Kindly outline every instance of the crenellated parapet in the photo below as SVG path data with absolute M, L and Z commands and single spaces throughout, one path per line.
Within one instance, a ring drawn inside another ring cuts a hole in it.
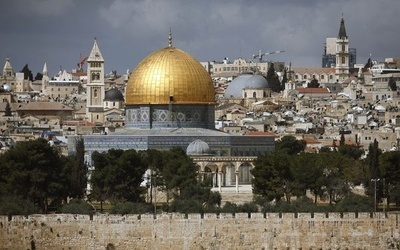
M 92 216 L 88 215 L 57 214 L 45 215 L 15 216 L 0 216 L 0 246 L 6 249 L 103 249 L 107 247 L 118 249 L 397 249 L 400 243 L 399 214 L 395 213 L 246 213 L 195 214 L 163 213 L 156 216 L 152 214 L 113 215 L 101 214 Z

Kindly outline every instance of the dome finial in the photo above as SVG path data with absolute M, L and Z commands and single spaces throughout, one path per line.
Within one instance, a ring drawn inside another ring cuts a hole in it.
M 172 36 L 171 27 L 169 30 L 168 45 L 168 47 L 172 47 Z

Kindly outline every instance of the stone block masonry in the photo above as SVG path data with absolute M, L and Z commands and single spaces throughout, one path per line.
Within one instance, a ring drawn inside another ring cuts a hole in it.
M 400 217 L 398 213 L 343 213 L 317 213 L 313 214 L 305 213 L 286 213 L 218 214 L 159 214 L 156 219 L 152 214 L 136 215 L 96 215 L 92 216 L 63 214 L 20 216 L 0 216 L 0 249 L 91 249 L 95 250 L 102 249 L 193 249 L 197 250 L 202 249 L 232 249 L 297 250 L 354 249 L 373 250 L 400 249 L 399 221 Z

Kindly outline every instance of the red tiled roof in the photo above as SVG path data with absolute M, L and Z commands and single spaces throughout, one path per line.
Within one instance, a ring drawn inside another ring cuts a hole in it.
M 328 89 L 329 88 L 297 88 L 296 90 L 300 92 L 298 93 L 307 94 L 318 93 L 322 94 L 324 93 L 328 94 L 330 93 Z
M 321 142 L 310 137 L 306 137 L 302 139 L 308 144 L 321 144 Z
M 18 111 L 22 111 L 39 110 L 60 110 L 73 111 L 73 109 L 61 103 L 57 102 L 29 102 L 29 103 L 22 105 L 20 106 L 22 107 L 17 108 Z
M 72 72 L 71 75 L 74 76 L 87 76 L 87 72 L 81 71 L 79 72 Z
M 292 68 L 293 72 L 301 74 L 310 74 L 308 75 L 317 74 L 335 74 L 335 68 L 322 68 L 304 67 L 300 67 L 298 68 Z

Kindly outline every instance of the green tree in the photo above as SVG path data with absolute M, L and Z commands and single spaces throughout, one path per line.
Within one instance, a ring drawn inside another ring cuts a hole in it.
M 12 114 L 10 103 L 7 101 L 5 109 L 5 114 L 3 115 L 8 117 L 13 115 Z
M 161 175 L 164 164 L 164 157 L 167 153 L 168 152 L 152 149 L 148 149 L 148 150 L 140 152 L 143 158 L 146 162 L 147 167 L 150 171 L 149 175 L 147 175 L 146 184 L 149 189 L 149 203 L 153 203 L 153 190 L 158 188 L 156 187 L 159 186 L 160 188 L 164 186 L 164 180 Z
M 162 176 L 167 193 L 168 196 L 170 191 L 177 193 L 182 192 L 186 188 L 196 184 L 197 182 L 197 177 L 198 165 L 194 164 L 191 158 L 187 156 L 184 150 L 180 147 L 176 147 L 171 149 L 165 153 L 162 172 Z M 167 200 L 169 199 L 167 196 Z
M 314 203 L 317 203 L 317 197 L 323 195 L 324 177 L 324 169 L 325 167 L 323 162 L 319 158 L 321 154 L 306 153 L 302 152 L 293 159 L 294 163 L 293 172 L 295 180 L 299 183 L 302 191 L 304 197 L 309 189 L 314 196 Z
M 303 140 L 297 140 L 294 136 L 288 135 L 281 138 L 281 139 L 276 142 L 275 147 L 276 151 L 282 151 L 290 155 L 292 155 L 297 154 L 305 150 L 306 144 L 307 143 Z
M 344 146 L 345 144 L 345 138 L 344 134 L 341 134 L 340 141 L 339 147 L 340 146 Z
M 368 58 L 367 62 L 364 66 L 364 69 L 367 69 L 372 68 L 373 64 L 372 60 L 370 59 L 372 58 Z
M 63 187 L 61 180 L 62 166 L 63 163 L 57 150 L 49 145 L 45 139 L 40 138 L 36 140 L 23 142 L 19 143 L 13 148 L 0 155 L 1 183 L 0 193 L 5 194 L 10 194 L 18 196 L 24 199 L 28 199 L 34 203 L 43 213 L 47 212 L 48 206 L 50 201 L 59 200 L 62 198 L 64 185 Z
M 43 74 L 39 72 L 38 72 L 35 77 L 34 80 L 42 80 L 43 78 Z
M 26 198 L 21 198 L 20 196 L 3 194 L 1 195 L 0 196 L 0 215 L 27 215 L 37 213 L 39 212 L 38 208 L 34 206 L 34 203 L 30 200 Z
M 284 152 L 277 151 L 277 152 L 270 154 L 258 157 L 254 164 L 255 166 L 251 171 L 253 177 L 253 193 L 266 197 L 270 201 L 274 200 L 278 201 L 285 196 L 287 202 L 289 202 L 292 196 L 296 191 L 298 187 L 297 183 L 295 181 L 292 171 L 291 160 L 291 156 L 290 156 Z
M 397 87 L 395 79 L 392 77 L 390 77 L 388 83 L 388 85 L 391 91 L 397 91 Z
M 20 72 L 23 73 L 24 73 L 24 79 L 26 79 L 32 81 L 33 79 L 33 75 L 30 69 L 29 68 L 28 64 L 26 64 Z
M 387 204 L 389 205 L 391 201 L 395 202 L 398 207 L 400 204 L 400 188 L 399 190 L 400 184 L 400 151 L 391 151 L 382 153 L 379 157 L 379 162 L 381 166 L 382 174 L 382 186 L 384 183 L 384 192 L 387 199 Z
M 78 214 L 93 214 L 93 209 L 91 205 L 84 201 L 79 199 L 75 199 L 73 200 L 67 204 L 65 204 L 60 208 L 61 212 L 61 213 Z
M 174 199 L 169 209 L 170 212 L 193 213 L 214 212 L 220 207 L 221 203 L 221 197 L 220 193 L 211 191 L 211 189 L 202 183 L 195 183 L 197 184 L 192 184 L 183 190 L 181 191 L 179 195 L 175 195 Z
M 312 80 L 310 82 L 307 87 L 310 88 L 317 88 L 321 85 L 317 82 L 319 81 L 315 78 L 315 75 Z
M 274 63 L 271 63 L 269 68 L 267 72 L 266 78 L 269 85 L 272 91 L 276 92 L 280 92 L 282 90 L 280 80 L 279 82 L 279 78 L 275 71 L 274 67 Z
M 329 198 L 329 203 L 331 204 L 336 203 L 343 199 L 350 191 L 350 181 L 346 180 L 344 174 L 344 170 L 347 166 L 351 166 L 353 159 L 344 157 L 337 152 L 333 153 L 327 154 L 322 154 L 318 156 L 319 164 L 324 167 L 323 172 L 323 181 L 326 192 Z
M 285 89 L 285 85 L 288 81 L 287 73 L 287 69 L 285 67 L 281 83 L 281 90 L 284 90 Z
M 117 149 L 111 149 L 107 152 L 99 153 L 95 151 L 92 155 L 94 170 L 91 176 L 90 182 L 92 185 L 92 189 L 91 198 L 100 201 L 102 203 L 107 200 L 115 203 L 123 201 L 139 202 L 143 201 L 143 195 L 145 188 L 141 186 L 147 167 L 144 160 L 139 153 L 132 149 L 124 151 Z
M 364 154 L 364 150 L 357 146 L 349 145 L 343 145 L 345 144 L 338 146 L 338 151 L 341 155 L 355 159 L 360 159 L 363 154 Z
M 85 151 L 84 142 L 83 138 L 74 138 L 75 153 L 73 155 L 69 156 L 68 163 L 65 164 L 66 168 L 67 179 L 69 188 L 69 196 L 72 198 L 80 199 L 84 198 L 86 190 L 87 185 L 88 171 L 88 167 L 84 159 Z

